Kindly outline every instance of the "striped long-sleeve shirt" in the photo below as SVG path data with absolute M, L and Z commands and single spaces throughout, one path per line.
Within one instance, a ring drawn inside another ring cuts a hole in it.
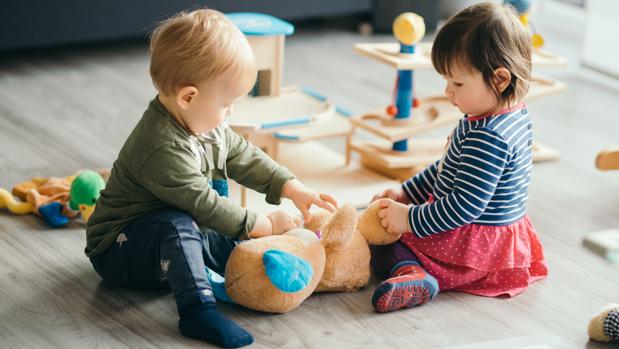
M 425 237 L 472 223 L 483 225 L 507 225 L 515 222 L 525 215 L 532 162 L 532 124 L 526 108 L 522 106 L 502 114 L 478 118 L 462 118 L 451 135 L 444 158 L 434 163 L 410 179 L 403 183 L 404 190 L 413 204 L 410 208 L 408 219 L 413 232 L 419 237 Z M 428 203 L 431 194 L 435 199 Z

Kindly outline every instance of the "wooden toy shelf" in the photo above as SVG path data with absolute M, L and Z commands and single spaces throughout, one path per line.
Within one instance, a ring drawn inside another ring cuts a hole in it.
M 353 46 L 354 51 L 359 54 L 390 66 L 399 70 L 408 70 L 431 69 L 432 65 L 430 55 L 432 47 L 432 43 L 423 42 L 416 45 L 415 53 L 411 55 L 404 55 L 399 53 L 399 43 L 360 43 Z M 539 49 L 535 49 L 533 53 L 532 60 L 533 66 L 538 68 L 565 67 L 568 61 L 563 57 L 554 54 L 548 51 Z
M 400 180 L 407 179 L 441 156 L 446 142 L 445 137 L 440 139 L 421 137 L 419 135 L 432 130 L 455 124 L 462 117 L 462 113 L 443 96 L 420 98 L 418 106 L 410 108 L 412 117 L 400 119 L 388 114 L 385 108 L 350 117 L 350 123 L 354 126 L 347 141 L 346 157 L 347 165 L 351 160 L 351 152 L 360 153 L 361 162 L 364 166 L 384 175 Z M 430 57 L 432 43 L 420 43 L 415 45 L 414 53 L 400 53 L 400 43 L 364 43 L 354 45 L 354 52 L 392 67 L 400 71 L 426 69 L 432 68 Z M 537 75 L 533 75 L 526 101 L 557 93 L 565 89 L 565 84 Z M 564 67 L 567 63 L 566 59 L 546 51 L 535 49 L 532 58 L 533 64 L 535 68 Z M 538 143 L 533 144 L 533 162 L 555 160 L 559 155 L 558 151 Z M 378 141 L 363 141 L 353 140 L 354 134 L 358 127 L 382 139 Z M 394 143 L 408 140 L 410 149 L 395 150 Z

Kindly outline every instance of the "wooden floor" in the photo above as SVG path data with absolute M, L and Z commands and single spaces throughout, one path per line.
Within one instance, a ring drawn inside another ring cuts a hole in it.
M 566 92 L 530 103 L 529 110 L 535 122 L 535 139 L 560 149 L 563 157 L 558 162 L 535 165 L 528 209 L 545 245 L 551 275 L 514 299 L 491 299 L 456 293 L 442 293 L 432 302 L 416 309 L 385 314 L 374 313 L 370 301 L 376 281 L 358 293 L 311 296 L 299 309 L 284 315 L 265 315 L 234 306 L 222 305 L 223 312 L 248 329 L 256 338 L 255 348 L 279 347 L 284 348 L 414 347 L 436 348 L 538 335 L 560 342 L 551 348 L 601 348 L 610 347 L 588 342 L 586 328 L 590 316 L 607 302 L 619 302 L 619 269 L 582 247 L 582 237 L 588 232 L 619 226 L 619 172 L 601 173 L 592 166 L 596 152 L 606 147 L 619 146 L 619 93 L 615 84 L 578 67 L 578 42 L 558 32 L 546 34 L 549 47 L 573 59 L 569 68 L 549 71 L 544 72 L 569 84 Z M 148 57 L 144 43 L 136 42 L 5 57 L 0 61 L 0 187 L 8 187 L 36 175 L 63 176 L 84 168 L 110 167 L 122 143 L 154 94 L 148 75 Z M 76 221 L 62 229 L 51 229 L 35 216 L 19 217 L 0 211 L 0 347 L 19 348 L 84 347 L 135 348 L 174 347 L 204 347 L 203 343 L 183 338 L 178 332 L 175 305 L 171 295 L 161 292 L 140 293 L 103 286 L 84 255 L 85 235 L 83 225 Z M 309 86 L 327 95 L 337 103 L 357 112 L 388 104 L 396 72 L 353 54 L 352 44 L 359 41 L 391 40 L 388 36 L 365 38 L 340 29 L 302 29 L 287 41 L 285 82 Z M 432 72 L 421 72 L 415 75 L 419 95 L 442 92 L 442 80 Z M 335 140 L 327 145 L 341 152 L 343 143 Z

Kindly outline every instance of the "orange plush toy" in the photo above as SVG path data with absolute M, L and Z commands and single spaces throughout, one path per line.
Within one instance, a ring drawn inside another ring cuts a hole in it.
M 99 173 L 92 171 L 84 170 L 74 175 L 63 178 L 52 177 L 48 178 L 36 177 L 15 186 L 12 191 L 12 195 L 0 192 L 0 208 L 3 200 L 12 205 L 6 205 L 14 213 L 28 213 L 33 212 L 43 218 L 46 223 L 52 227 L 60 227 L 68 224 L 69 220 L 81 214 L 84 220 L 87 221 L 101 190 L 105 184 L 104 178 L 109 177 L 109 171 L 102 169 Z M 13 199 L 13 195 L 21 200 L 21 203 Z

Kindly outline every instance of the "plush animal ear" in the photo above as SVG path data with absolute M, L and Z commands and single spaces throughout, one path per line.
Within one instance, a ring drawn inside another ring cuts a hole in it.
M 338 209 L 323 228 L 321 232 L 321 237 L 323 245 L 326 247 L 334 249 L 339 249 L 347 245 L 349 241 L 356 229 L 357 219 L 357 213 L 355 208 L 349 204 L 345 204 Z
M 358 230 L 365 238 L 369 245 L 387 245 L 399 240 L 401 234 L 393 234 L 388 232 L 382 225 L 378 216 L 378 212 L 380 209 L 380 205 L 379 201 L 375 201 L 359 216 L 358 225 L 357 224 Z
M 263 262 L 266 274 L 270 281 L 282 292 L 293 293 L 303 290 L 310 284 L 313 274 L 313 269 L 310 263 L 302 258 L 296 256 L 290 253 L 280 250 L 273 249 L 265 251 L 263 258 Z

